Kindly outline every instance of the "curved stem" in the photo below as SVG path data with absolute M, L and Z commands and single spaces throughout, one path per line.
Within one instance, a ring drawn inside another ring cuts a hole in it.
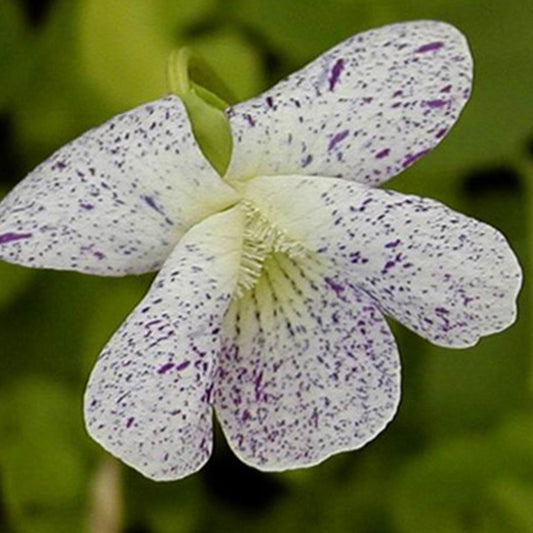
M 189 80 L 189 65 L 192 55 L 190 49 L 186 47 L 182 47 L 182 48 L 172 51 L 167 64 L 167 78 L 170 91 L 180 97 L 184 97 L 189 92 L 191 88 Z
M 89 495 L 90 499 L 87 520 L 85 529 L 86 533 L 118 533 L 122 530 L 123 500 L 120 470 L 121 466 L 114 458 L 104 456 L 97 466 L 91 484 Z
M 183 47 L 171 52 L 167 66 L 167 78 L 169 87 L 171 92 L 182 98 L 192 90 L 199 91 L 209 94 L 211 100 L 222 110 L 228 107 L 228 102 L 232 102 L 235 100 L 227 86 L 207 61 L 193 52 L 189 47 Z

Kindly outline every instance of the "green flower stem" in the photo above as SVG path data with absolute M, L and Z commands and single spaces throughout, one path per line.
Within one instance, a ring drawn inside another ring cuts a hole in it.
M 183 101 L 192 125 L 192 129 L 196 139 L 203 153 L 220 175 L 224 175 L 229 164 L 232 148 L 232 139 L 229 124 L 224 111 L 228 106 L 227 102 L 210 89 L 206 88 L 205 84 L 227 97 L 229 92 L 216 74 L 207 63 L 193 54 L 190 49 L 185 47 L 173 52 L 169 58 L 167 76 L 170 91 Z M 196 81 L 190 78 L 194 74 Z
M 85 530 L 88 533 L 118 533 L 122 531 L 123 515 L 123 502 L 122 485 L 121 466 L 115 458 L 104 456 L 96 467 L 89 492 L 90 500 L 89 512 Z
M 167 78 L 170 91 L 178 96 L 186 95 L 190 91 L 189 74 L 189 65 L 192 53 L 189 48 L 185 47 L 172 51 L 167 66 Z

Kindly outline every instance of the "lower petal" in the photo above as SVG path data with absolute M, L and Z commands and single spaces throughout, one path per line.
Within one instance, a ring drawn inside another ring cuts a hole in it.
M 105 347 L 91 375 L 85 397 L 85 414 L 87 428 L 92 437 L 111 453 L 150 478 L 157 480 L 179 479 L 196 471 L 207 461 L 212 449 L 212 420 L 211 395 L 215 362 L 220 349 L 220 330 L 223 317 L 235 288 L 240 257 L 243 223 L 242 211 L 235 209 L 212 216 L 196 226 L 186 234 L 165 264 L 146 296 Z
M 254 289 L 232 304 L 224 320 L 224 344 L 218 370 L 215 394 L 215 408 L 224 432 L 235 453 L 245 462 L 263 470 L 282 470 L 314 465 L 336 453 L 361 447 L 382 431 L 395 414 L 400 394 L 400 366 L 395 342 L 385 321 L 373 301 L 361 291 L 342 279 L 334 279 L 308 269 L 304 271 L 286 256 L 276 255 L 267 261 L 263 274 Z

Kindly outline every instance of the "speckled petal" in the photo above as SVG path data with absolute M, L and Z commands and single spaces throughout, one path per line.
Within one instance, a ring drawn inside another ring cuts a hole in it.
M 107 450 L 148 477 L 157 480 L 171 480 L 181 478 L 198 470 L 208 459 L 212 446 L 212 393 L 215 364 L 220 348 L 222 318 L 229 304 L 236 282 L 241 250 L 243 223 L 242 211 L 235 208 L 221 214 L 214 215 L 191 229 L 180 242 L 155 280 L 148 294 L 128 318 L 103 350 L 91 375 L 85 397 L 85 418 L 89 434 Z
M 370 188 L 357 184 L 330 178 L 264 177 L 253 180 L 248 186 L 247 195 L 265 215 L 272 219 L 293 238 L 350 275 L 351 281 L 376 300 L 382 310 L 435 344 L 454 347 L 465 347 L 475 344 L 480 337 L 503 330 L 515 321 L 516 313 L 516 300 L 521 284 L 521 269 L 513 252 L 503 235 L 490 226 L 460 214 L 433 200 Z
M 103 275 L 120 275 L 150 271 L 159 268 L 187 228 L 211 214 L 227 207 L 236 200 L 235 192 L 223 182 L 202 155 L 193 136 L 183 103 L 176 97 L 170 96 L 129 111 L 88 132 L 59 150 L 31 173 L 0 203 L 0 259 L 29 266 L 73 270 Z
M 391 25 L 369 31 L 348 39 L 258 97 L 228 109 L 234 140 L 234 151 L 227 175 L 229 180 L 246 179 L 256 175 L 304 174 L 340 177 L 370 185 L 382 183 L 412 164 L 439 143 L 457 119 L 470 93 L 472 74 L 472 61 L 467 43 L 463 35 L 451 25 L 434 21 L 417 21 Z
M 215 394 L 215 409 L 223 430 L 234 452 L 246 463 L 263 470 L 276 471 L 315 465 L 338 452 L 359 448 L 377 436 L 394 416 L 400 397 L 400 369 L 396 345 L 388 327 L 376 305 L 365 293 L 341 279 L 310 271 L 306 266 L 298 265 L 285 256 L 277 255 L 268 260 L 262 277 L 253 290 L 232 304 L 224 322 L 224 344 L 217 375 Z

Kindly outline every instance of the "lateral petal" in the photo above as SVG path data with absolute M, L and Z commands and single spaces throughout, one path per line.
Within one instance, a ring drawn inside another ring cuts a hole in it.
M 382 310 L 423 337 L 438 345 L 457 347 L 472 346 L 480 337 L 504 330 L 516 319 L 516 299 L 521 285 L 522 273 L 516 257 L 503 235 L 489 225 L 458 213 L 433 200 L 377 189 L 330 178 L 305 178 L 293 177 L 260 177 L 249 183 L 246 194 L 255 205 L 287 232 L 289 236 L 349 275 L 349 279 L 377 301 Z
M 117 276 L 157 270 L 164 262 L 177 242 L 189 227 L 206 217 L 229 206 L 236 201 L 236 192 L 224 183 L 200 152 L 192 133 L 185 109 L 180 99 L 169 96 L 117 116 L 63 147 L 28 175 L 0 204 L 0 259 L 29 266 L 73 270 L 95 274 Z
M 150 478 L 157 480 L 171 480 L 181 478 L 198 470 L 208 460 L 212 446 L 212 429 L 211 394 L 216 361 L 220 348 L 222 319 L 235 288 L 241 252 L 244 215 L 238 207 L 223 213 L 214 215 L 189 230 L 163 267 L 146 296 L 111 339 L 100 355 L 89 381 L 85 397 L 85 420 L 90 435 L 112 454 Z

